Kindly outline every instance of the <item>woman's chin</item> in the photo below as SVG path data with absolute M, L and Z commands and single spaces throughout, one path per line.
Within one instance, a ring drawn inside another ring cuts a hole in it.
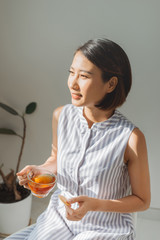
M 83 106 L 82 101 L 78 100 L 76 100 L 72 98 L 72 100 L 71 101 L 73 105 L 78 107 Z

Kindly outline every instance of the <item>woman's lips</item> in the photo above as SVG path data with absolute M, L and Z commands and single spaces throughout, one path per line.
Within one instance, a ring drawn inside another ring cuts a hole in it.
M 83 96 L 81 94 L 71 93 L 72 98 L 77 100 L 81 98 Z

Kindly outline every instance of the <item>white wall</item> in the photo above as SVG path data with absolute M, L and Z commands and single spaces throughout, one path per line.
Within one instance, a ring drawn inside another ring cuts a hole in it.
M 21 112 L 29 102 L 34 101 L 38 102 L 38 108 L 36 112 L 27 118 L 27 138 L 22 161 L 21 168 L 28 164 L 41 164 L 50 154 L 52 134 L 51 127 L 52 111 L 56 107 L 70 102 L 70 96 L 67 86 L 68 69 L 72 60 L 74 50 L 82 43 L 91 38 L 100 37 L 106 37 L 115 41 L 121 45 L 126 51 L 131 61 L 133 72 L 133 87 L 127 101 L 121 110 L 143 131 L 146 137 L 148 148 L 152 193 L 152 200 L 151 207 L 160 207 L 160 193 L 158 183 L 160 183 L 160 178 L 159 171 L 160 167 L 159 154 L 159 147 L 160 98 L 159 91 L 160 87 L 159 74 L 159 44 L 160 40 L 159 25 L 160 18 L 159 15 L 160 1 L 156 0 L 136 0 L 132 1 L 128 0 L 98 0 L 83 0 L 79 1 L 73 0 L 64 1 L 60 0 L 0 0 L 0 101 L 3 101 Z M 5 162 L 5 171 L 12 167 L 15 168 L 15 162 L 17 158 L 20 142 L 16 137 L 1 136 L 0 137 L 0 163 Z M 0 109 L 0 127 L 11 127 L 17 131 L 21 130 L 19 122 L 17 118 Z

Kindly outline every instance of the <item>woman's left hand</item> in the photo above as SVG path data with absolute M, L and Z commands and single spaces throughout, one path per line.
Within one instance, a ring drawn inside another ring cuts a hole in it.
M 78 196 L 80 197 L 76 197 L 68 200 L 66 201 L 71 204 L 78 202 L 79 207 L 76 209 L 75 210 L 70 207 L 65 205 L 66 209 L 66 218 L 71 221 L 78 221 L 82 219 L 86 214 L 89 211 L 94 211 L 95 199 L 93 198 L 91 198 L 87 196 Z

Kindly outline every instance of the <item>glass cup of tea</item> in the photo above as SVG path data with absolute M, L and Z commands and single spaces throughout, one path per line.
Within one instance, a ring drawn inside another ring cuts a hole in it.
M 54 188 L 56 184 L 56 175 L 51 172 L 47 170 L 43 170 L 35 174 L 33 171 L 30 171 L 27 175 L 28 181 L 28 185 L 33 195 L 39 198 L 43 198 L 47 196 Z

